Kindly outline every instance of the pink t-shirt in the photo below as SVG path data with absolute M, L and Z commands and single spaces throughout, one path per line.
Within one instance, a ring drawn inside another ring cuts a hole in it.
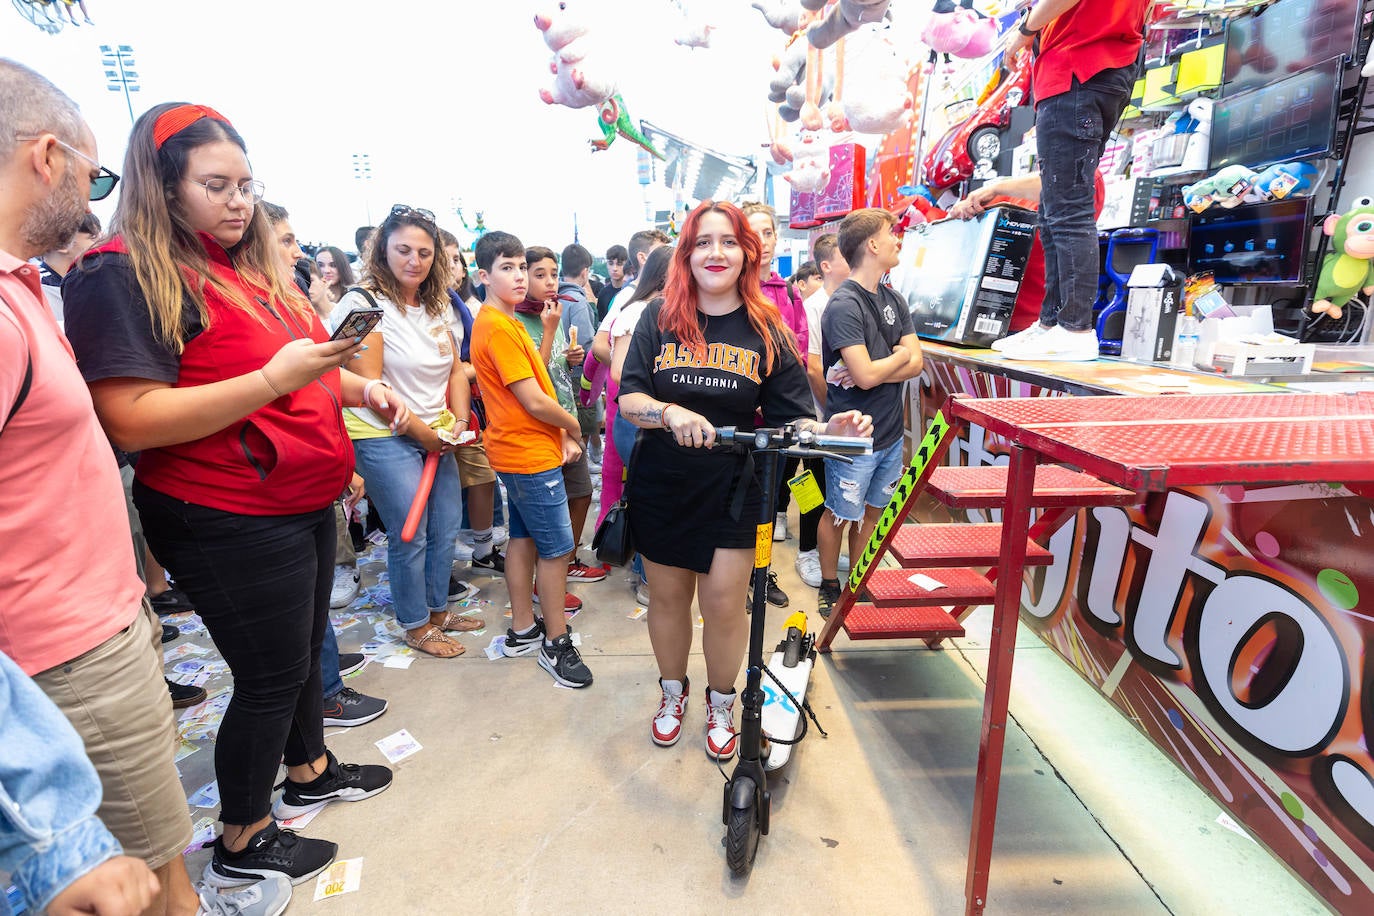
M 30 676 L 72 660 L 131 625 L 140 609 L 144 588 L 136 572 L 128 518 L 116 459 L 95 415 L 90 396 L 65 337 L 61 334 L 40 290 L 38 269 L 0 250 L 0 541 L 0 648 Z M 4 422 L 19 394 L 30 357 L 33 371 L 30 393 L 12 420 Z

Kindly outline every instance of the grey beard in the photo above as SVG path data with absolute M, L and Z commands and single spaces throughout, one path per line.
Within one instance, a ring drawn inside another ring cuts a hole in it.
M 26 213 L 21 231 L 24 241 L 40 254 L 62 248 L 69 244 L 78 230 L 86 212 L 85 202 L 81 197 L 74 170 L 69 166 L 58 187 L 47 197 L 33 205 Z

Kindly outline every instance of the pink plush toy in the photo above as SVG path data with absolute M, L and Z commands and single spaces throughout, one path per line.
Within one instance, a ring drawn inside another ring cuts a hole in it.
M 598 106 L 616 93 L 616 83 L 606 72 L 594 69 L 588 72 L 585 65 L 586 58 L 592 55 L 594 66 L 598 60 L 608 67 L 609 53 L 595 53 L 595 41 L 589 37 L 591 30 L 587 22 L 568 11 L 570 0 L 563 0 L 552 11 L 535 15 L 535 25 L 543 34 L 544 42 L 554 53 L 549 66 L 554 78 L 552 89 L 540 89 L 540 97 L 547 104 L 557 104 L 572 108 Z
M 934 10 L 921 35 L 921 40 L 931 48 L 933 53 L 941 53 L 966 58 L 978 58 L 990 52 L 997 36 L 997 27 L 995 21 L 980 14 L 972 8 L 972 0 L 962 0 L 957 7 L 953 0 L 937 0 Z

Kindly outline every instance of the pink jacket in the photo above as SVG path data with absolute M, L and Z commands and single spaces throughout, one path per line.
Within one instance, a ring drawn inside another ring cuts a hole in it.
M 762 293 L 777 305 L 785 324 L 793 331 L 803 363 L 808 351 L 808 324 L 801 296 L 792 290 L 790 297 L 787 282 L 775 272 L 761 284 Z

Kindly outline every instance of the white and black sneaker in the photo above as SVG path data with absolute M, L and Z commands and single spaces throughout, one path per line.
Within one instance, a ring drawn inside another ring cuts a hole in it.
M 542 647 L 545 635 L 545 629 L 542 620 L 536 617 L 533 627 L 528 631 L 521 633 L 516 631 L 512 628 L 508 628 L 502 651 L 506 657 L 521 657 L 534 653 Z
M 272 809 L 273 816 L 283 820 L 300 816 L 319 809 L 335 801 L 356 802 L 377 795 L 391 785 L 393 777 L 390 768 L 380 765 L 340 764 L 332 752 L 326 750 L 327 764 L 325 772 L 310 783 L 298 784 L 288 779 L 283 782 L 284 791 Z
M 204 885 L 197 887 L 199 902 L 198 916 L 279 916 L 289 905 L 292 895 L 291 881 L 281 875 L 274 875 L 266 879 L 233 891 L 218 893 Z
M 558 684 L 572 688 L 582 688 L 590 685 L 593 679 L 592 674 L 583 662 L 577 649 L 572 643 L 570 633 L 565 633 L 556 639 L 542 646 L 538 659 L 540 666 L 550 673 Z
M 205 883 L 217 888 L 234 887 L 282 876 L 295 885 L 303 883 L 321 872 L 333 862 L 337 853 L 337 844 L 326 840 L 303 837 L 290 830 L 282 830 L 274 823 L 270 823 L 252 837 L 245 848 L 237 853 L 230 853 L 224 846 L 222 837 L 216 840 L 211 861 L 206 865 L 203 876 Z
M 332 697 L 325 699 L 323 707 L 323 725 L 328 726 L 342 726 L 347 727 L 363 725 L 376 719 L 387 711 L 388 705 L 386 700 L 362 694 L 351 688 L 345 687 Z
M 339 658 L 339 673 L 340 677 L 345 677 L 363 668 L 366 663 L 366 656 L 362 653 L 340 653 Z

